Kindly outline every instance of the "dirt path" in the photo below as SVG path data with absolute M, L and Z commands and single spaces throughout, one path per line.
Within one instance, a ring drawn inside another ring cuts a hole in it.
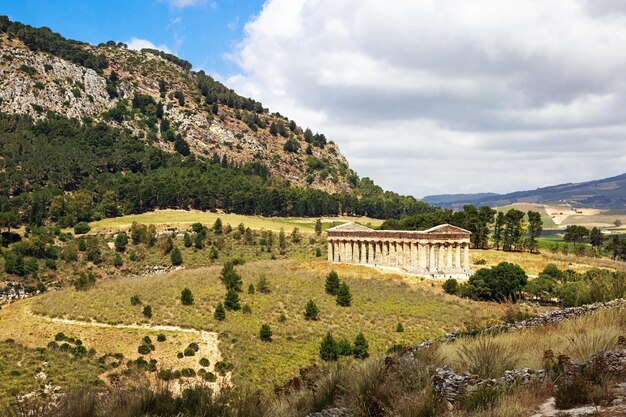
M 44 321 L 52 323 L 56 323 L 73 326 L 85 326 L 101 328 L 122 329 L 132 329 L 156 331 L 178 332 L 196 334 L 200 336 L 199 350 L 196 355 L 198 357 L 204 357 L 210 360 L 210 371 L 215 373 L 218 379 L 214 386 L 214 390 L 222 386 L 229 384 L 231 375 L 229 371 L 225 376 L 220 376 L 215 370 L 215 364 L 223 359 L 219 347 L 218 333 L 169 325 L 126 324 L 111 324 L 93 321 L 83 321 L 60 318 L 56 318 L 35 314 L 31 312 L 32 315 Z

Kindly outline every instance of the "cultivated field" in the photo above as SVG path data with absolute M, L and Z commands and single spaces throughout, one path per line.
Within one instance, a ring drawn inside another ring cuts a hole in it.
M 157 225 L 160 229 L 171 228 L 183 228 L 193 223 L 199 222 L 209 226 L 213 224 L 217 218 L 221 219 L 224 225 L 230 224 L 234 227 L 241 223 L 255 230 L 263 229 L 267 230 L 278 231 L 283 228 L 287 231 L 297 227 L 303 232 L 313 232 L 317 218 L 264 217 L 234 214 L 229 213 L 192 210 L 175 210 L 159 210 L 142 214 L 125 216 L 113 218 L 109 218 L 91 223 L 92 230 L 98 232 L 116 231 L 129 228 L 133 222 Z M 381 224 L 382 220 L 363 217 L 321 217 L 324 229 L 336 222 L 345 222 L 349 221 L 361 223 L 365 225 L 377 226 Z

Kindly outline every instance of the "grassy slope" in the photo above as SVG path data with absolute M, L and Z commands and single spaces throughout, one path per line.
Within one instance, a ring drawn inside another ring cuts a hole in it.
M 464 327 L 464 322 L 474 325 L 478 320 L 499 315 L 502 307 L 484 303 L 476 303 L 447 296 L 427 281 L 409 280 L 394 274 L 383 274 L 365 267 L 337 266 L 340 277 L 346 280 L 351 287 L 354 299 L 352 308 L 337 307 L 334 298 L 324 294 L 324 275 L 333 267 L 325 262 L 276 261 L 251 263 L 238 268 L 244 281 L 244 288 L 264 274 L 272 286 L 272 294 L 242 294 L 242 302 L 251 305 L 252 315 L 247 317 L 240 312 L 228 312 L 226 322 L 216 322 L 212 316 L 215 305 L 223 299 L 225 292 L 219 280 L 219 266 L 157 276 L 101 281 L 92 291 L 76 292 L 71 289 L 51 293 L 33 300 L 33 309 L 38 313 L 86 320 L 91 319 L 112 323 L 130 323 L 147 321 L 141 316 L 141 308 L 130 306 L 129 297 L 135 293 L 153 307 L 154 315 L 151 322 L 155 324 L 172 324 L 220 332 L 222 353 L 236 364 L 235 380 L 264 385 L 283 382 L 295 374 L 300 367 L 306 366 L 318 360 L 318 346 L 322 336 L 328 331 L 352 340 L 360 330 L 369 340 L 371 353 L 381 353 L 396 343 L 409 343 L 441 334 L 445 331 Z M 306 321 L 303 316 L 304 305 L 312 297 L 320 307 L 320 320 L 315 322 Z M 262 323 L 269 323 L 274 333 L 274 341 L 269 343 L 260 342 L 258 332 Z M 182 306 L 179 300 L 180 292 L 185 287 L 191 288 L 195 298 L 194 306 Z M 395 333 L 397 322 L 403 322 L 405 333 Z M 284 313 L 288 320 L 281 324 L 278 319 Z
M 213 224 L 217 218 L 221 219 L 225 225 L 230 224 L 234 227 L 241 223 L 255 230 L 262 229 L 278 231 L 282 228 L 287 232 L 297 227 L 303 232 L 313 232 L 317 218 L 277 218 L 220 213 L 205 212 L 194 210 L 159 210 L 152 212 L 135 215 L 130 215 L 114 218 L 110 218 L 90 223 L 93 231 L 115 231 L 128 228 L 134 222 L 157 225 L 162 228 L 187 226 L 192 223 L 199 222 L 209 226 Z M 328 227 L 332 222 L 340 222 L 351 221 L 373 226 L 381 225 L 382 220 L 363 217 L 331 217 L 322 219 L 324 228 Z

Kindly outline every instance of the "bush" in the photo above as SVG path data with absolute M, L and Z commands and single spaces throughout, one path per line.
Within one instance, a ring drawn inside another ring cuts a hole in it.
M 157 341 L 160 342 L 165 342 L 166 340 L 166 335 L 161 333 L 157 337 Z
M 225 263 L 220 273 L 220 279 L 225 286 L 228 291 L 232 289 L 238 292 L 241 292 L 243 283 L 241 278 L 234 268 L 234 263 L 229 261 Z
M 142 355 L 146 355 L 150 353 L 151 353 L 152 349 L 151 349 L 150 345 L 143 343 L 145 344 L 141 344 L 138 348 L 138 353 Z
M 131 295 L 130 301 L 131 305 L 136 306 L 136 305 L 140 305 L 141 303 L 140 297 L 137 295 L 133 295 L 132 297 Z
M 494 301 L 503 302 L 507 300 L 516 300 L 527 282 L 527 278 L 526 274 L 522 268 L 515 264 L 503 262 L 493 267 L 480 269 L 469 278 L 465 293 L 468 297 L 478 300 Z
M 180 299 L 182 304 L 185 305 L 192 305 L 194 301 L 194 298 L 191 291 L 187 288 L 185 288 L 181 291 L 181 295 Z
M 336 361 L 338 358 L 338 347 L 336 341 L 329 331 L 323 339 L 320 345 L 319 351 L 321 359 L 325 361 Z
M 248 304 L 244 304 L 242 308 L 242 311 L 244 315 L 250 315 L 252 314 L 252 310 L 251 308 Z
M 445 281 L 442 287 L 445 292 L 453 295 L 457 293 L 458 289 L 458 282 L 456 279 L 450 278 Z
M 340 356 L 351 356 L 353 353 L 353 349 L 352 345 L 347 339 L 343 338 L 337 342 L 337 354 Z
M 90 227 L 88 223 L 86 222 L 78 222 L 74 227 L 74 233 L 77 234 L 85 234 L 89 232 L 90 231 Z
M 351 306 L 352 296 L 348 285 L 344 282 L 342 282 L 337 290 L 336 303 L 341 306 L 346 307 Z
M 256 288 L 259 293 L 268 294 L 271 292 L 269 285 L 265 276 L 263 275 L 262 275 L 259 280 L 257 284 Z
M 96 282 L 96 278 L 94 274 L 90 272 L 89 273 L 81 272 L 78 278 L 74 280 L 74 286 L 77 291 L 84 291 L 89 289 L 94 286 Z
M 309 300 L 306 305 L 304 315 L 306 320 L 317 320 L 319 311 L 319 309 L 316 304 L 313 300 Z
M 199 362 L 199 364 L 203 367 L 209 367 L 210 365 L 210 361 L 206 358 L 201 358 Z
M 221 321 L 225 319 L 226 317 L 226 315 L 224 307 L 222 303 L 219 303 L 216 308 L 214 312 L 214 318 L 217 320 Z
M 272 340 L 272 332 L 270 326 L 267 324 L 263 324 L 260 329 L 259 336 L 261 340 L 267 342 L 271 342 Z
M 142 312 L 145 317 L 149 319 L 152 318 L 152 309 L 150 305 L 146 305 L 143 310 L 143 312 Z
M 119 253 L 116 253 L 114 256 L 113 260 L 113 264 L 115 267 L 119 267 L 123 265 L 123 260 Z
M 403 323 L 398 323 L 396 327 L 396 332 L 400 333 L 404 332 L 404 328 L 402 324 Z
M 333 295 L 337 295 L 338 289 L 339 291 L 340 282 L 338 274 L 334 271 L 331 271 L 327 276 L 325 284 L 325 290 L 328 294 Z
M 191 356 L 195 356 L 196 351 L 192 348 L 190 347 L 184 348 L 183 355 L 187 357 Z
M 179 249 L 176 247 L 171 251 L 170 256 L 171 262 L 173 266 L 177 266 L 182 264 L 183 262 L 182 254 Z
M 119 232 L 115 238 L 114 244 L 117 252 L 124 252 L 128 243 L 128 237 L 126 233 L 124 232 Z
M 253 294 L 255 293 L 255 289 L 254 284 L 250 283 L 252 284 L 249 284 L 248 289 L 248 294 Z

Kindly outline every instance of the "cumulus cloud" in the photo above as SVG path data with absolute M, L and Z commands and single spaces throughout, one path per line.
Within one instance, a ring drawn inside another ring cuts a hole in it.
M 390 2 L 371 0 L 268 0 L 259 15 L 245 25 L 245 37 L 231 56 L 242 70 L 226 82 L 241 93 L 258 98 L 267 106 L 325 134 L 339 144 L 355 170 L 390 189 L 419 196 L 431 193 L 494 191 L 501 192 L 618 174 L 626 161 L 626 80 L 626 7 L 623 1 L 611 0 L 496 1 L 492 0 L 397 0 Z
M 164 44 L 156 45 L 152 42 L 148 40 L 134 37 L 131 38 L 131 39 L 125 42 L 128 46 L 129 49 L 138 50 L 145 48 L 156 49 L 164 52 L 171 53 L 173 52 Z

